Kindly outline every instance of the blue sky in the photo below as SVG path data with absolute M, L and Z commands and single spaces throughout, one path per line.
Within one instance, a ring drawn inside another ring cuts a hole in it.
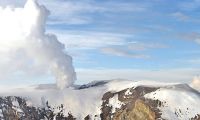
M 68 41 L 68 36 L 61 37 L 60 40 L 65 42 L 69 52 L 74 56 L 74 65 L 78 68 L 114 68 L 119 69 L 123 68 L 138 69 L 155 69 L 178 68 L 199 68 L 199 53 L 200 47 L 198 43 L 200 35 L 198 27 L 199 23 L 199 9 L 200 1 L 177 1 L 157 0 L 146 1 L 144 0 L 119 1 L 96 1 L 88 0 L 86 1 L 59 1 L 63 3 L 62 10 L 60 17 L 55 18 L 56 14 L 57 8 L 53 9 L 49 8 L 52 12 L 48 25 L 48 30 L 57 32 L 61 31 L 68 34 L 72 32 L 71 37 Z M 71 7 L 72 7 L 69 13 L 65 12 Z M 67 14 L 67 18 L 63 17 L 63 15 Z M 76 42 L 72 41 L 77 38 Z M 65 6 L 69 6 L 69 8 L 65 8 Z M 66 43 L 64 39 L 66 37 Z M 79 36 L 81 40 L 79 42 Z
M 181 81 L 186 82 L 190 81 L 192 77 L 199 74 L 200 62 L 200 31 L 199 27 L 200 23 L 200 0 L 118 0 L 40 0 L 39 3 L 44 5 L 52 12 L 47 23 L 47 31 L 56 34 L 59 40 L 66 45 L 66 51 L 73 56 L 74 64 L 78 74 L 79 83 L 81 83 L 92 80 L 101 79 L 126 78 L 124 79 L 165 79 L 165 81 Z M 1 0 L 0 5 L 3 6 L 10 4 L 14 6 L 22 6 L 25 2 L 24 0 L 20 1 L 16 0 Z M 102 75 L 106 71 L 111 74 L 106 74 L 103 78 Z M 167 71 L 169 75 L 163 78 Z M 153 76 L 148 76 L 148 75 L 156 74 Z

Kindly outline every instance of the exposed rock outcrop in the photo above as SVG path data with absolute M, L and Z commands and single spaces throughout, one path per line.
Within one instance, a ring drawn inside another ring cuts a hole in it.
M 104 94 L 103 99 L 103 104 L 101 118 L 104 120 L 112 120 L 110 119 L 117 120 L 155 120 L 156 118 L 160 118 L 160 112 L 157 108 L 157 106 L 161 105 L 161 103 L 160 101 L 156 101 L 145 99 L 144 96 L 147 93 L 157 90 L 159 88 L 152 88 L 141 86 L 139 87 L 127 89 L 116 93 L 107 92 L 109 93 Z M 113 97 L 114 95 L 118 95 L 119 102 L 120 101 L 124 103 L 121 107 L 122 108 L 117 109 L 115 113 L 112 113 L 112 106 L 109 106 L 109 99 Z M 128 89 L 130 93 L 128 94 L 126 94 L 126 93 Z
M 163 112 L 161 108 L 166 107 L 168 101 L 163 100 L 163 101 L 156 99 L 151 99 L 144 96 L 148 94 L 154 94 L 152 95 L 158 94 L 154 91 L 160 91 L 161 87 L 139 86 L 135 86 L 137 87 L 128 88 L 117 92 L 113 91 L 109 91 L 105 93 L 102 97 L 102 102 L 100 118 L 94 120 L 100 120 L 98 119 L 105 120 L 164 120 L 163 116 Z M 66 114 L 64 112 L 67 107 L 62 104 L 54 108 L 47 102 L 41 107 L 32 106 L 27 103 L 28 102 L 26 98 L 20 97 L 10 96 L 8 97 L 0 97 L 0 120 L 76 120 L 76 117 L 71 113 Z M 179 85 L 175 86 L 168 86 L 165 88 L 170 89 L 187 90 L 189 91 L 191 89 L 195 94 L 200 95 L 197 91 L 193 91 L 193 89 L 189 88 L 183 85 Z M 179 120 L 185 119 L 181 116 L 184 110 L 178 109 L 174 111 L 176 112 L 169 111 L 169 114 L 176 116 Z M 90 87 L 94 87 L 105 84 L 107 83 L 103 83 L 99 84 L 95 83 L 95 85 L 85 86 L 80 87 L 80 89 L 87 89 Z M 200 112 L 189 119 L 190 120 L 200 120 Z M 83 120 L 93 120 L 91 116 L 87 115 Z M 189 108 L 187 113 L 189 115 Z M 98 118 L 97 114 L 95 117 Z

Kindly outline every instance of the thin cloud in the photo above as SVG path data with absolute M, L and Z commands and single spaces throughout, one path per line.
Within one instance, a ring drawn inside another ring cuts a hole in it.
M 200 23 L 200 20 L 195 16 L 196 17 L 187 14 L 183 12 L 182 12 L 178 11 L 180 12 L 175 12 L 170 14 L 170 16 L 179 21 L 187 22 L 196 23 Z
M 181 10 L 188 11 L 193 11 L 199 8 L 200 6 L 200 0 L 191 0 L 189 1 L 185 2 L 187 1 L 181 2 L 179 3 L 178 6 Z
M 143 4 L 138 4 L 130 2 L 131 3 L 123 2 L 109 2 L 111 1 L 103 2 L 98 2 L 90 0 L 86 1 L 76 1 L 72 0 L 66 1 L 44 0 L 40 0 L 40 3 L 44 4 L 52 13 L 50 17 L 55 19 L 51 19 L 48 24 L 87 24 L 93 22 L 93 18 L 92 14 L 95 13 L 99 13 L 103 15 L 106 13 L 106 14 L 124 12 L 141 12 L 146 10 L 146 6 L 142 5 Z
M 127 34 L 125 34 L 109 33 L 93 31 L 77 31 L 55 30 L 51 30 L 49 31 L 55 33 L 62 42 L 70 49 L 77 49 L 81 50 L 94 49 L 99 49 L 104 47 L 113 46 L 123 45 L 127 44 L 127 39 L 131 36 Z
M 151 49 L 167 48 L 168 48 L 168 46 L 163 44 L 153 43 L 141 43 L 135 42 L 137 43 L 133 43 L 127 47 L 131 50 L 142 51 L 143 51 Z
M 66 45 L 69 50 L 76 51 L 84 52 L 86 50 L 90 50 L 94 49 L 99 51 L 104 54 L 115 56 L 125 57 L 132 58 L 140 58 L 144 59 L 151 58 L 151 56 L 143 53 L 142 52 L 153 49 L 161 49 L 168 48 L 168 46 L 163 44 L 158 43 L 154 43 L 148 42 L 149 43 L 133 42 L 129 42 L 129 38 L 133 37 L 133 35 L 125 34 L 109 33 L 93 31 L 79 31 L 53 30 L 48 31 L 51 32 L 55 33 L 60 41 Z
M 148 55 L 140 54 L 136 54 L 129 51 L 124 50 L 119 48 L 115 48 L 109 47 L 111 48 L 102 48 L 101 51 L 102 53 L 116 56 L 122 57 L 137 58 L 142 58 L 145 59 L 150 57 Z
M 169 47 L 163 44 L 153 43 L 148 43 L 132 42 L 127 42 L 127 44 L 119 46 L 111 46 L 104 48 L 101 49 L 101 51 L 102 53 L 111 55 L 123 57 L 136 58 L 140 58 L 144 59 L 151 58 L 151 56 L 143 53 L 145 52 L 145 51 L 153 49 L 160 49 L 167 48 Z
M 86 0 L 88 1 L 76 0 L 39 0 L 37 1 L 41 4 L 43 4 L 51 11 L 50 20 L 48 20 L 48 25 L 65 24 L 69 25 L 73 24 L 88 24 L 93 22 L 93 13 L 99 13 L 103 15 L 106 14 L 123 12 L 127 13 L 128 12 L 134 13 L 137 12 L 141 12 L 146 11 L 147 7 L 147 5 L 141 4 L 134 2 L 121 2 L 105 1 L 107 2 L 100 1 Z M 11 6 L 23 6 L 26 0 L 1 0 L 0 2 L 0 6 L 2 6 L 4 7 L 8 5 Z
M 167 82 L 171 81 L 176 82 L 186 83 L 190 83 L 192 78 L 197 75 L 199 74 L 200 69 L 191 69 L 187 68 L 183 69 L 167 69 L 153 70 L 135 69 L 113 69 L 109 68 L 93 69 L 87 69 L 82 68 L 76 69 L 77 71 L 77 77 L 79 82 L 91 81 L 96 80 L 102 80 L 119 79 L 117 78 L 133 80 L 137 81 L 142 80 L 150 80 Z
M 196 43 L 200 44 L 200 33 L 194 32 L 190 32 L 192 33 L 182 33 L 178 35 L 180 39 L 181 37 L 183 40 L 187 40 L 196 42 Z
M 181 12 L 174 12 L 176 13 L 171 13 L 173 14 L 169 15 L 175 18 L 180 21 L 187 21 L 191 18 L 189 16 Z

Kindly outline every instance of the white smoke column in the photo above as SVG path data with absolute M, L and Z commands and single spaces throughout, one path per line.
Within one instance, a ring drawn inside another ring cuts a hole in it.
M 72 62 L 72 58 L 65 53 L 65 48 L 64 44 L 60 43 L 57 39 L 55 35 L 45 33 L 45 28 L 46 22 L 49 12 L 45 7 L 38 4 L 36 0 L 28 0 L 24 7 L 25 8 L 12 8 L 8 7 L 4 8 L 0 7 L 0 69 L 6 73 L 13 72 L 22 71 L 26 73 L 27 68 L 37 71 L 37 66 L 41 66 L 45 67 L 44 70 L 49 70 L 49 68 L 56 78 L 57 82 L 57 86 L 61 89 L 71 86 L 74 82 L 76 78 L 76 74 L 73 67 Z
M 195 76 L 192 81 L 191 83 L 191 87 L 193 87 L 195 89 L 200 91 L 200 76 Z

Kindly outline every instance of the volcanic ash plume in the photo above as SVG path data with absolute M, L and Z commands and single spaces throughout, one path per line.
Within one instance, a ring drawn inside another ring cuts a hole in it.
M 50 70 L 52 74 L 56 77 L 57 82 L 57 86 L 61 89 L 71 86 L 74 82 L 76 78 L 75 72 L 72 63 L 72 58 L 65 53 L 65 46 L 57 40 L 56 36 L 52 34 L 45 33 L 45 28 L 46 20 L 49 14 L 49 12 L 45 7 L 40 5 L 34 0 L 28 0 L 24 8 L 14 8 L 8 7 L 4 8 L 0 7 L 0 75 L 21 73 L 22 72 L 26 74 L 27 71 L 35 71 L 36 73 L 40 70 L 46 71 Z

